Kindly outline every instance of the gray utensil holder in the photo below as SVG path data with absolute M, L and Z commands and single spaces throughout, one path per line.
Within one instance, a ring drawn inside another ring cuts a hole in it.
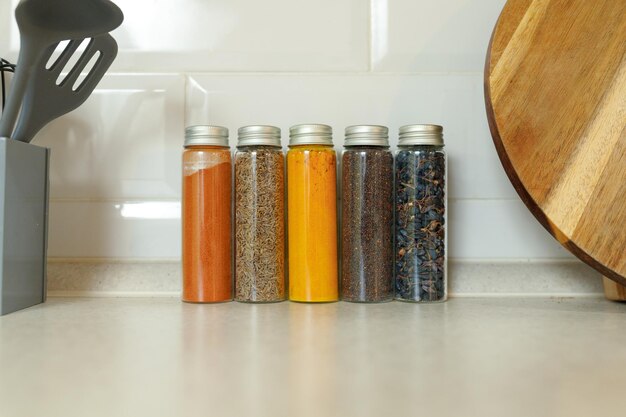
M 6 138 L 0 138 L 0 316 L 44 302 L 46 298 L 46 267 L 49 182 L 49 149 L 42 147 Z

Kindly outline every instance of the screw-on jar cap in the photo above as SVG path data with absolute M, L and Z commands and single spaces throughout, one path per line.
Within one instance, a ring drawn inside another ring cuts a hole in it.
M 345 140 L 344 147 L 357 146 L 372 146 L 389 147 L 388 136 L 388 128 L 384 126 L 372 125 L 357 125 L 346 127 L 345 132 Z
M 185 129 L 185 141 L 184 146 L 207 145 L 229 147 L 228 138 L 229 133 L 227 128 L 219 126 L 198 125 L 196 126 L 190 126 Z
M 257 145 L 263 145 L 277 147 L 281 147 L 281 131 L 279 127 L 264 125 L 251 125 L 249 126 L 245 126 L 238 129 L 238 140 L 237 147 L 241 147 Z
M 332 129 L 330 126 L 322 124 L 302 124 L 293 126 L 290 129 L 290 137 L 289 146 L 316 144 L 325 145 L 333 145 L 332 138 Z
M 398 146 L 417 145 L 425 145 L 444 146 L 443 135 L 443 127 L 438 125 L 426 124 L 416 124 L 414 125 L 408 125 L 402 126 L 399 130 L 399 139 Z

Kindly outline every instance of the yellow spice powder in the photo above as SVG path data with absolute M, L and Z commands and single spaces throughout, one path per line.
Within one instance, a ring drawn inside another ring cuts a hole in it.
M 336 171 L 336 156 L 332 147 L 319 145 L 294 146 L 287 154 L 288 176 L 288 235 L 289 267 L 289 299 L 295 301 L 312 302 L 338 301 L 337 242 Z

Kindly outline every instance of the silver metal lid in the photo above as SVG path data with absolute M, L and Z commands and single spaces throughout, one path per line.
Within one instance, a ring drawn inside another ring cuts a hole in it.
M 195 126 L 190 126 L 185 129 L 185 141 L 184 146 L 206 145 L 213 146 L 229 147 L 228 138 L 229 133 L 227 128 L 219 126 L 199 125 Z
M 240 147 L 256 145 L 263 145 L 277 147 L 281 148 L 281 132 L 280 128 L 274 126 L 260 125 L 253 125 L 249 126 L 245 126 L 238 129 L 238 140 L 237 147 Z
M 312 144 L 328 145 L 333 146 L 332 135 L 332 129 L 330 126 L 322 124 L 302 124 L 293 126 L 290 129 L 290 137 L 289 146 L 305 145 Z
M 398 146 L 423 145 L 444 146 L 443 133 L 443 127 L 438 125 L 428 124 L 416 124 L 412 125 L 406 125 L 399 128 L 399 139 Z
M 372 125 L 356 125 L 352 126 L 346 127 L 345 132 L 345 140 L 344 147 L 357 146 L 372 146 L 389 147 L 388 134 L 388 128 L 384 126 Z

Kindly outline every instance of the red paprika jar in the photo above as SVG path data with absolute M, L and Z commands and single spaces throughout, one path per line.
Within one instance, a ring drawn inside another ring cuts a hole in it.
M 185 150 L 183 154 L 182 235 L 183 302 L 206 303 L 228 301 L 232 299 L 231 242 L 231 207 L 232 165 L 231 154 L 228 143 L 228 129 L 217 126 L 190 126 L 185 130 Z

